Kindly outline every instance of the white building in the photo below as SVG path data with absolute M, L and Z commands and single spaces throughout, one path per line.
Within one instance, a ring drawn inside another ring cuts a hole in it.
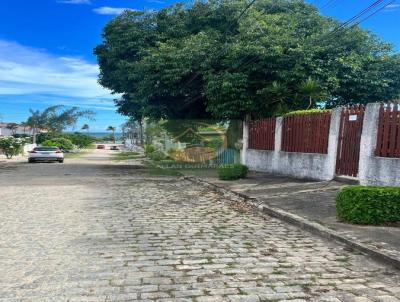
M 13 129 L 8 129 L 7 126 L 13 123 L 8 123 L 0 122 L 0 136 L 10 136 L 14 134 L 21 134 L 32 135 L 33 133 L 32 129 L 29 127 L 24 127 L 20 125 L 18 125 L 16 129 L 12 130 Z

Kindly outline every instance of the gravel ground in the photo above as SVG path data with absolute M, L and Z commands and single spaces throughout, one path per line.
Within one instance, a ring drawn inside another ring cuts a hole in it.
M 201 187 L 177 178 L 151 175 L 138 165 L 121 163 L 110 160 L 109 151 L 94 150 L 80 158 L 66 160 L 65 164 L 30 164 L 19 162 L 8 164 L 0 163 L 0 301 L 38 302 L 53 301 L 195 301 L 316 301 L 393 302 L 400 301 L 400 278 L 398 273 L 334 243 L 325 241 L 273 218 L 259 216 L 240 204 L 233 203 Z

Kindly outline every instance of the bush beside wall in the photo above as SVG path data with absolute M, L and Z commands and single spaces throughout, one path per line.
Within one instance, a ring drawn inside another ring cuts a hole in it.
M 380 225 L 386 223 L 400 222 L 400 188 L 398 187 L 357 186 L 344 187 L 336 196 L 336 203 L 337 215 L 340 220 L 358 224 Z
M 300 115 L 316 114 L 327 113 L 331 112 L 331 110 L 329 109 L 309 109 L 307 110 L 298 110 L 286 113 L 284 116 L 284 117 Z
M 224 165 L 219 167 L 218 169 L 218 173 L 219 179 L 224 180 L 234 180 L 246 177 L 248 172 L 248 167 L 244 165 L 240 164 L 230 164 L 228 165 Z

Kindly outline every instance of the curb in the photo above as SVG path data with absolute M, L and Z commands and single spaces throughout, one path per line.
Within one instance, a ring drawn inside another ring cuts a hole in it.
M 264 201 L 257 198 L 251 197 L 245 194 L 233 191 L 222 187 L 199 178 L 188 176 L 184 176 L 183 179 L 208 187 L 217 192 L 230 197 L 234 200 L 240 200 L 249 203 L 259 211 L 273 217 L 296 226 L 303 230 L 304 230 L 329 240 L 334 240 L 366 255 L 384 264 L 389 265 L 397 269 L 400 269 L 400 260 L 392 256 L 377 249 L 372 248 L 364 244 L 353 241 L 335 231 L 321 225 L 299 216 L 277 208 L 268 206 L 264 204 Z

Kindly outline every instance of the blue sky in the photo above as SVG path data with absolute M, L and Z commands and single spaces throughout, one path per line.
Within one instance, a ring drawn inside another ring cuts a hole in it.
M 74 105 L 97 112 L 96 121 L 89 123 L 92 131 L 104 131 L 108 125 L 118 126 L 126 119 L 116 113 L 112 101 L 115 97 L 97 84 L 98 68 L 92 50 L 101 40 L 101 30 L 108 21 L 125 8 L 140 10 L 147 9 L 158 9 L 174 2 L 161 0 L 0 0 L 0 112 L 3 121 L 21 122 L 27 118 L 29 108 L 41 109 L 54 104 Z M 387 8 L 363 23 L 362 27 L 369 29 L 385 40 L 394 44 L 397 50 L 400 50 L 400 0 L 396 1 Z M 373 0 L 309 0 L 321 8 L 321 14 L 332 16 L 341 20 L 346 20 L 373 2 Z M 82 120 L 77 128 L 87 121 Z M 385 0 L 387 4 L 391 0 Z

